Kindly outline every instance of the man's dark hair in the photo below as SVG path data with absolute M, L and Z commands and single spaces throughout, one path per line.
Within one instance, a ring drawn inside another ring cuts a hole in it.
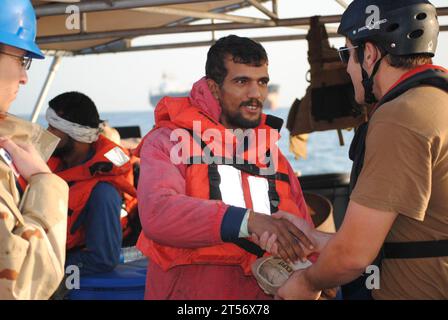
M 101 121 L 96 107 L 93 101 L 87 96 L 79 92 L 68 92 L 61 94 L 54 98 L 49 102 L 49 107 L 53 109 L 60 117 L 68 121 L 76 123 L 81 125 L 88 126 L 94 128 L 98 128 Z
M 206 70 L 206 77 L 215 81 L 220 86 L 223 84 L 224 80 L 227 75 L 228 71 L 225 66 L 225 59 L 229 57 L 236 63 L 246 64 L 258 67 L 268 61 L 267 53 L 266 52 L 262 45 L 246 37 L 239 37 L 235 35 L 229 35 L 218 40 L 209 50 L 207 55 Z
M 425 64 L 432 64 L 433 62 L 432 58 L 430 55 L 426 54 L 417 54 L 415 55 L 401 56 L 389 55 L 387 56 L 387 60 L 390 65 L 391 66 L 395 68 L 409 70 Z
M 432 64 L 433 62 L 431 55 L 426 53 L 422 54 L 416 54 L 400 56 L 386 53 L 388 52 L 382 48 L 375 43 L 370 42 L 378 48 L 389 64 L 391 66 L 399 69 L 410 70 L 425 64 Z M 358 54 L 358 50 L 364 50 L 365 42 L 360 44 L 355 44 L 359 46 L 356 50 L 356 53 L 354 57 L 356 63 L 359 63 Z

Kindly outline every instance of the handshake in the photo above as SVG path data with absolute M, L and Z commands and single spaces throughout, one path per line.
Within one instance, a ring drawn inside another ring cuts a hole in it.
M 272 254 L 281 258 L 292 265 L 298 261 L 305 262 L 311 254 L 321 252 L 329 238 L 329 234 L 317 231 L 305 220 L 283 211 L 279 211 L 272 215 L 267 215 L 254 212 L 251 209 L 248 220 L 248 230 L 251 235 L 253 241 L 263 249 Z
M 330 234 L 318 231 L 305 220 L 283 211 L 279 211 L 271 216 L 257 213 L 251 211 L 248 220 L 248 231 L 252 236 L 252 240 L 263 249 L 272 254 L 272 256 L 261 258 L 255 261 L 252 267 L 252 271 L 260 286 L 267 294 L 276 295 L 277 291 L 289 278 L 295 271 L 311 267 L 311 262 L 307 259 L 311 255 L 321 252 L 332 235 Z

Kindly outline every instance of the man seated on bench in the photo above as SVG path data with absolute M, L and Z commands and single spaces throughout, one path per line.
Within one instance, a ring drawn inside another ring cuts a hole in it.
M 80 269 L 81 275 L 95 273 L 111 271 L 119 262 L 122 239 L 122 231 L 120 219 L 121 208 L 125 205 L 124 196 L 128 199 L 136 196 L 133 184 L 132 166 L 129 158 L 121 147 L 100 134 L 103 125 L 95 105 L 91 99 L 82 93 L 74 92 L 69 92 L 60 95 L 50 101 L 46 116 L 49 126 L 49 131 L 58 136 L 61 140 L 49 163 L 51 170 L 68 182 L 70 187 L 69 199 L 67 239 L 67 254 L 66 265 L 77 265 Z

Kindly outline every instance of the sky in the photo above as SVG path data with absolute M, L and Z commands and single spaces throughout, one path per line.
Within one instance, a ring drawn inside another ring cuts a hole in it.
M 71 91 L 83 92 L 92 98 L 100 112 L 144 111 L 151 109 L 148 99 L 150 92 L 158 92 L 163 82 L 163 76 L 166 75 L 168 89 L 181 90 L 189 90 L 194 82 L 200 79 L 205 74 L 205 63 L 208 46 L 199 48 L 170 49 L 141 52 L 107 54 L 64 58 L 49 92 L 42 111 L 46 110 L 50 99 L 64 92 Z M 296 41 L 262 43 L 269 55 L 269 70 L 271 83 L 280 84 L 280 106 L 289 107 L 295 99 L 303 96 L 308 84 L 305 79 L 309 66 L 307 59 L 307 42 L 302 40 Z M 22 87 L 16 100 L 10 109 L 10 113 L 25 115 L 31 114 L 47 75 L 51 62 L 51 56 L 42 61 L 35 60 L 28 74 L 29 78 L 28 84 Z M 291 18 L 318 15 L 341 14 L 344 10 L 336 1 L 330 0 L 278 0 L 279 14 L 280 18 Z M 187 41 L 210 40 L 211 33 L 194 33 L 192 34 L 159 36 L 144 37 L 134 40 L 134 45 L 154 44 Z M 268 29 L 216 32 L 216 38 L 231 34 L 253 37 L 282 34 L 301 34 L 306 31 L 295 28 L 282 28 L 276 30 Z M 448 31 L 440 34 L 435 63 L 447 67 L 448 63 Z M 261 12 L 253 9 L 244 9 L 234 12 L 234 14 L 265 18 Z M 330 43 L 337 47 L 343 46 L 344 42 L 342 38 L 330 39 Z M 448 6 L 448 0 L 435 0 L 431 2 L 437 6 Z M 448 16 L 440 19 L 442 24 L 448 25 Z

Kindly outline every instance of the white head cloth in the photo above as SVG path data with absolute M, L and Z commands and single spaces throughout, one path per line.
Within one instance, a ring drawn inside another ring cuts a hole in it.
M 50 125 L 55 128 L 58 129 L 68 135 L 75 140 L 79 142 L 86 143 L 92 143 L 98 140 L 99 135 L 102 131 L 104 124 L 100 122 L 99 128 L 93 128 L 68 121 L 58 116 L 54 110 L 50 106 L 46 112 L 46 119 L 49 124 Z

